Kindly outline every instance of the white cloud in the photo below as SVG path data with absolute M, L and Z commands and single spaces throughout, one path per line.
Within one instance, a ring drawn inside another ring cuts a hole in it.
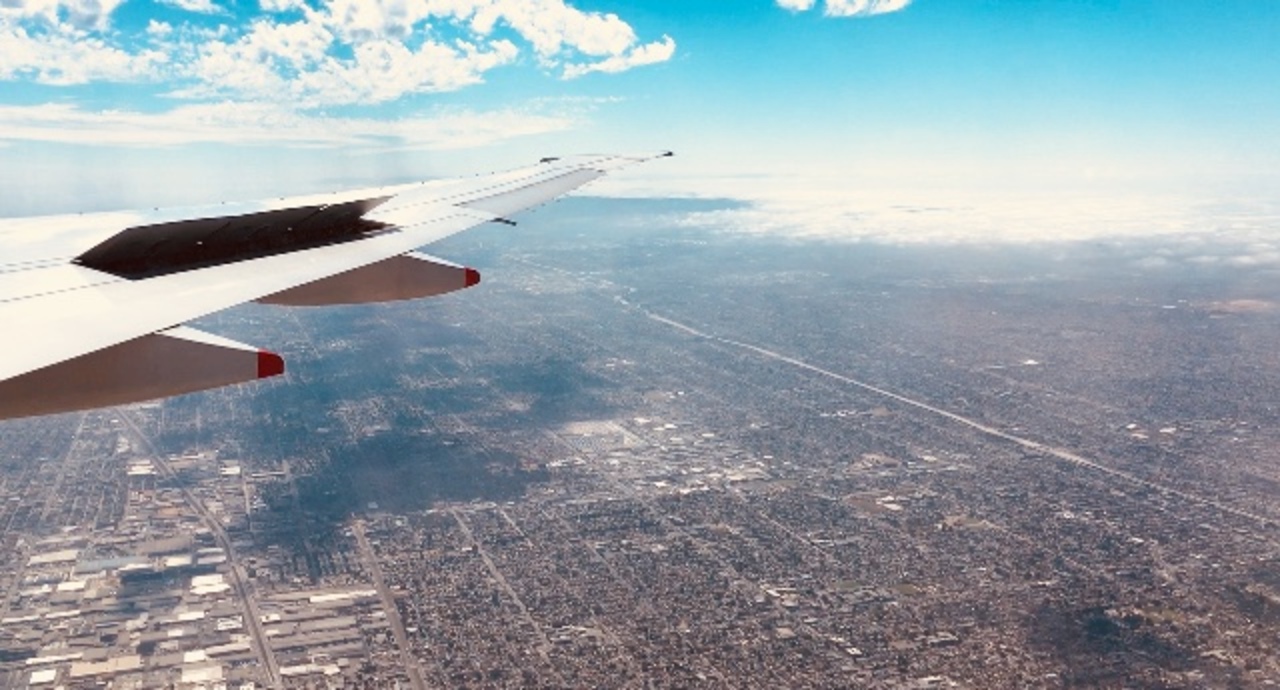
M 482 35 L 490 34 L 499 22 L 506 24 L 532 44 L 539 55 L 545 58 L 553 56 L 567 47 L 591 56 L 620 56 L 632 48 L 636 41 L 635 33 L 630 26 L 616 15 L 580 11 L 567 5 L 561 0 L 498 0 L 491 2 L 473 2 L 472 28 Z
M 573 79 L 592 72 L 613 73 L 625 71 L 635 67 L 669 61 L 674 54 L 676 47 L 675 42 L 670 36 L 664 36 L 662 40 L 637 47 L 622 54 L 614 55 L 593 63 L 566 65 L 563 71 L 564 78 Z
M 62 26 L 83 30 L 95 29 L 100 30 L 106 29 L 110 14 L 126 0 L 0 0 L 0 22 L 8 23 L 17 20 L 36 20 L 47 26 Z
M 259 0 L 259 8 L 266 12 L 274 12 L 278 13 L 293 10 L 304 10 L 307 6 L 303 0 Z
M 197 143 L 319 147 L 356 146 L 366 149 L 380 147 L 446 149 L 469 148 L 532 135 L 565 130 L 575 125 L 573 114 L 511 109 L 481 112 L 463 111 L 390 120 L 309 115 L 273 104 L 224 102 L 181 106 L 163 113 L 145 113 L 133 111 L 92 111 L 65 104 L 50 104 L 33 106 L 0 106 L 0 140 L 140 147 L 175 146 Z
M 264 14 L 242 26 L 223 24 L 216 30 L 152 20 L 145 29 L 130 34 L 107 29 L 111 14 L 124 0 L 0 0 L 0 81 L 29 79 L 50 84 L 162 80 L 169 84 L 169 96 L 198 100 L 219 99 L 289 101 L 302 108 L 391 102 L 409 94 L 447 92 L 483 82 L 486 72 L 519 62 L 526 50 L 541 67 L 571 79 L 592 72 L 614 73 L 670 59 L 676 50 L 673 38 L 641 44 L 631 26 L 615 14 L 579 10 L 562 0 L 326 0 L 314 5 L 298 0 L 258 0 Z M 216 0 L 158 0 L 198 14 L 225 11 Z
M 199 85 L 175 94 L 186 97 L 229 95 L 263 101 L 286 101 L 305 107 L 352 103 L 374 104 L 392 101 L 410 93 L 450 91 L 481 82 L 485 72 L 515 60 L 519 49 L 507 40 L 493 40 L 483 47 L 461 41 L 449 45 L 429 40 L 412 49 L 403 42 L 386 38 L 363 40 L 352 45 L 350 58 L 336 58 L 329 52 L 336 38 L 330 27 L 313 14 L 306 19 L 290 23 L 257 22 L 249 33 L 232 43 L 214 41 L 205 45 L 190 68 Z
M 189 12 L 205 14 L 214 14 L 222 12 L 224 10 L 213 2 L 213 0 L 157 0 L 161 3 L 167 5 Z
M 155 38 L 163 38 L 169 36 L 173 33 L 173 26 L 168 23 L 151 19 L 146 29 L 147 34 Z
M 350 42 L 411 36 L 426 26 L 440 29 L 442 25 L 470 32 L 469 42 L 486 43 L 503 30 L 509 31 L 531 47 L 540 64 L 553 69 L 564 65 L 562 75 L 570 78 L 591 71 L 616 72 L 669 59 L 674 52 L 675 42 L 668 37 L 650 44 L 639 44 L 634 29 L 615 14 L 582 11 L 569 5 L 563 0 L 328 0 L 318 16 L 344 40 Z M 608 66 L 583 70 L 583 64 L 571 60 L 576 55 L 602 59 Z
M 830 17 L 864 17 L 901 11 L 911 4 L 912 0 L 824 0 L 823 14 Z M 815 5 L 817 0 L 776 0 L 778 6 L 796 12 L 811 10 Z
M 527 43 L 543 68 L 559 69 L 563 78 L 575 78 L 591 72 L 615 73 L 671 59 L 677 44 L 671 37 L 640 45 L 631 26 L 613 14 L 584 12 L 558 0 L 327 0 L 315 10 L 294 0 L 261 0 L 261 7 L 275 12 L 301 10 L 303 18 L 286 23 L 262 18 L 236 41 L 206 43 L 190 70 L 198 86 L 176 91 L 179 96 L 227 95 L 251 99 L 288 99 L 306 106 L 385 103 L 411 93 L 452 91 L 484 81 L 485 72 L 516 62 L 522 52 L 515 40 Z M 453 41 L 442 38 L 452 31 Z
M 109 45 L 101 39 L 87 35 L 68 26 L 55 27 L 40 33 L 31 33 L 20 27 L 0 25 L 0 80 L 29 79 L 38 83 L 62 86 L 84 84 L 96 81 L 140 81 L 154 78 L 168 59 L 163 52 L 151 49 L 133 53 Z
M 306 107 L 391 102 L 407 94 L 451 91 L 482 82 L 488 71 L 517 62 L 522 51 L 516 40 L 528 45 L 541 65 L 571 79 L 592 72 L 615 73 L 671 59 L 676 43 L 671 37 L 640 45 L 633 28 L 616 15 L 581 11 L 560 0 L 328 0 L 316 9 L 291 0 L 261 0 L 262 8 L 274 12 L 298 10 L 304 16 L 289 22 L 263 17 L 232 41 L 210 41 L 199 47 L 187 73 L 197 83 L 174 91 L 176 96 L 206 98 L 213 96 L 263 100 L 287 99 Z
M 904 9 L 910 4 L 911 0 L 825 0 L 825 8 L 824 12 L 827 16 L 840 17 L 869 16 L 900 11 Z

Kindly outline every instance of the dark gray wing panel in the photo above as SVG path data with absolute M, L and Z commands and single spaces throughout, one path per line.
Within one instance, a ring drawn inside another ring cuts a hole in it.
M 385 230 L 390 226 L 362 218 L 365 214 L 387 201 L 390 196 L 336 204 L 299 207 L 233 216 L 196 219 L 126 228 L 74 259 L 77 264 L 131 280 L 142 279 L 361 239 Z

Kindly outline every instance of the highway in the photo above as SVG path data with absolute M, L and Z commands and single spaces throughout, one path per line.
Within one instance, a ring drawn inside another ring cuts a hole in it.
M 251 588 L 236 558 L 231 541 L 220 522 L 210 514 L 204 504 L 179 483 L 178 487 L 184 499 L 197 513 L 206 527 L 210 530 L 219 546 L 225 553 L 236 597 L 241 602 L 242 614 L 246 628 L 250 633 L 255 651 L 267 673 L 271 687 L 281 688 L 279 667 L 261 625 L 261 615 Z M 128 426 L 164 476 L 172 479 L 176 476 L 164 457 L 154 446 L 149 437 L 143 433 L 129 413 L 123 410 L 120 417 Z
M 690 335 L 753 353 L 759 356 L 780 362 L 841 382 L 968 427 L 990 437 L 1013 443 L 1037 454 L 1094 471 L 1114 479 L 1148 488 L 1169 496 L 1212 508 L 1223 513 L 1253 522 L 1268 531 L 1274 523 L 1266 517 L 1231 506 L 1218 501 L 1160 484 L 1108 466 L 1069 450 L 1016 435 L 938 407 L 814 365 L 796 358 L 759 346 L 711 334 L 647 310 L 618 298 L 624 306 L 638 309 L 652 320 Z M 1258 534 L 1269 539 L 1269 534 Z
M 351 528 L 357 542 L 362 561 L 366 564 L 380 597 L 398 647 L 402 666 L 408 674 L 414 690 L 425 690 L 425 685 L 418 666 L 411 653 L 407 634 L 398 610 L 394 596 L 386 584 L 374 552 L 365 532 L 364 521 L 355 518 L 352 522 Z

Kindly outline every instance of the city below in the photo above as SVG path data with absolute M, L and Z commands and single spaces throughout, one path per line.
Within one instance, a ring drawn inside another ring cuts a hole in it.
M 245 306 L 200 321 L 199 327 L 281 352 L 289 373 L 271 381 L 136 406 L 0 423 L 0 688 L 1266 688 L 1280 684 L 1280 292 L 1274 273 L 1205 262 L 1154 266 L 1142 242 L 1034 247 L 897 247 L 767 239 L 677 222 L 726 210 L 720 202 L 575 198 L 522 219 L 520 227 L 489 226 L 429 248 L 483 269 L 485 283 L 455 295 L 414 303 L 316 310 Z

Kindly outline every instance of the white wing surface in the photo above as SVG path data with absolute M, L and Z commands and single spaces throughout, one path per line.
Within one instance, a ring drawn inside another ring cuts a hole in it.
M 246 204 L 230 204 L 178 211 L 91 214 L 0 221 L 0 322 L 6 329 L 0 344 L 0 419 L 134 402 L 280 374 L 284 364 L 276 355 L 182 326 L 187 321 L 248 301 L 289 305 L 347 304 L 424 297 L 475 285 L 477 272 L 412 250 L 456 233 L 546 203 L 623 166 L 670 154 L 652 156 L 584 156 L 545 160 L 536 166 L 485 176 Z

